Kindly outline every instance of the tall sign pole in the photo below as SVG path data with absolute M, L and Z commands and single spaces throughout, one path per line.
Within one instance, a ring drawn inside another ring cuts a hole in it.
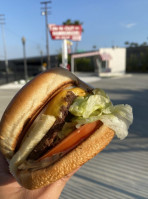
M 62 25 L 50 24 L 49 27 L 50 32 L 52 39 L 57 40 L 63 40 L 62 47 L 62 67 L 67 68 L 68 62 L 68 55 L 67 44 L 67 40 L 78 41 L 82 40 L 81 39 L 82 30 L 82 26 L 80 25 Z
M 48 4 L 52 2 L 50 1 L 46 1 L 42 2 L 39 2 L 43 5 L 45 6 L 42 8 L 41 7 L 42 11 L 42 15 L 46 16 L 45 17 L 45 24 L 46 38 L 46 45 L 47 59 L 47 67 L 49 70 L 50 66 L 50 62 L 49 47 L 49 41 L 48 36 L 49 38 L 48 31 L 49 33 L 48 24 L 48 19 L 49 11 L 48 11 L 50 7 L 48 7 Z
M 67 68 L 68 60 L 68 54 L 67 45 L 67 41 L 68 40 L 64 39 L 62 45 L 62 66 L 63 68 Z
M 4 19 L 5 15 L 4 14 L 0 14 L 0 21 L 1 29 L 3 44 L 4 51 L 5 65 L 6 78 L 6 82 L 8 82 L 9 81 L 8 76 L 9 71 L 8 64 L 7 56 L 6 45 L 4 31 L 3 25 L 5 24 L 5 17 Z

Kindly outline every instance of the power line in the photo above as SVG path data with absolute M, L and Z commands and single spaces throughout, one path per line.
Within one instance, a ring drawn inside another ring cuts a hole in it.
M 48 3 L 49 4 L 52 2 L 50 1 L 43 1 L 45 2 L 41 2 L 39 3 L 45 6 L 43 7 L 41 7 L 41 11 L 42 9 L 41 13 L 44 17 L 45 15 L 45 24 L 46 38 L 46 44 L 47 58 L 47 67 L 49 70 L 50 66 L 50 61 L 49 48 L 48 33 L 48 15 L 50 14 L 49 11 L 49 9 L 52 7 L 48 7 Z

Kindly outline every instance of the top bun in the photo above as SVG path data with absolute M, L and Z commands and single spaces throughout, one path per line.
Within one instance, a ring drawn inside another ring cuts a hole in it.
M 0 147 L 1 151 L 7 159 L 11 159 L 14 153 L 15 147 L 16 149 L 17 142 L 22 131 L 26 124 L 32 117 L 35 118 L 35 114 L 39 113 L 45 104 L 56 94 L 65 87 L 71 84 L 73 84 L 77 85 L 80 83 L 77 77 L 71 73 L 67 70 L 62 68 L 54 68 L 38 75 L 32 80 L 25 85 L 14 97 L 6 109 L 2 117 L 0 124 Z

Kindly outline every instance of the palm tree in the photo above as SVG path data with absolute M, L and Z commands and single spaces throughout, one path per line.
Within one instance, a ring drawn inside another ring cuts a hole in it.
M 78 20 L 72 21 L 71 19 L 67 19 L 64 23 L 63 21 L 63 25 L 82 25 L 83 23 Z M 78 46 L 78 42 L 77 40 L 75 47 L 75 52 L 77 52 Z M 82 27 L 82 32 L 84 32 L 84 30 Z
M 73 25 L 72 21 L 70 20 L 72 19 L 67 19 L 64 23 L 63 21 L 63 25 Z
M 63 21 L 63 25 L 83 25 L 83 22 L 81 22 L 78 20 L 72 21 L 71 19 L 67 19 L 64 23 Z M 82 29 L 82 32 L 84 32 L 84 29 Z
M 127 40 L 124 44 L 127 46 L 131 45 L 130 44 Z

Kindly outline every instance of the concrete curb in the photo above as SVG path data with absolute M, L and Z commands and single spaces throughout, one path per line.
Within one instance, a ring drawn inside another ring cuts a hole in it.
M 108 79 L 115 78 L 113 79 L 117 78 L 130 77 L 133 75 L 131 74 L 123 74 L 125 75 L 115 76 L 104 76 L 100 77 L 96 76 L 79 76 L 77 75 L 79 78 L 80 79 L 85 82 L 87 83 L 91 83 L 102 80 L 103 79 Z M 16 82 L 14 82 L 6 84 L 0 86 L 0 89 L 18 89 L 22 88 L 25 84 L 25 81 L 23 80 L 21 80 L 20 83 Z

